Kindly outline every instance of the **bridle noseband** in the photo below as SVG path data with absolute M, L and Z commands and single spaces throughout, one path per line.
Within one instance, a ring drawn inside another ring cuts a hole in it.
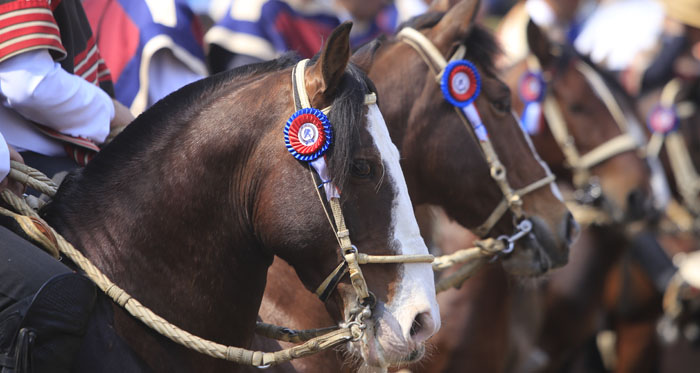
M 411 47 L 417 52 L 435 76 L 438 82 L 442 82 L 443 92 L 468 130 L 476 139 L 489 166 L 492 179 L 496 182 L 504 197 L 482 225 L 472 231 L 482 238 L 487 235 L 509 209 L 519 223 L 514 223 L 516 231 L 512 236 L 500 236 L 498 240 L 503 240 L 507 245 L 506 253 L 512 250 L 515 241 L 527 235 L 532 230 L 532 224 L 524 215 L 522 208 L 522 197 L 527 194 L 553 183 L 556 178 L 545 168 L 545 177 L 517 190 L 513 189 L 507 180 L 505 168 L 501 162 L 489 138 L 478 111 L 471 101 L 467 103 L 459 103 L 449 97 L 444 88 L 446 83 L 444 75 L 450 68 L 453 63 L 457 61 L 474 65 L 463 59 L 467 47 L 461 43 L 448 62 L 430 40 L 414 28 L 405 27 L 398 33 L 397 38 Z
M 340 203 L 340 192 L 331 179 L 325 158 L 322 156 L 308 161 L 309 171 L 318 197 L 339 244 L 343 260 L 326 278 L 317 289 L 315 293 L 324 303 L 346 273 L 349 273 L 350 281 L 357 296 L 357 306 L 350 312 L 349 319 L 342 325 L 351 329 L 354 341 L 360 340 L 366 327 L 366 321 L 372 316 L 371 309 L 375 306 L 376 298 L 369 290 L 364 276 L 360 267 L 361 264 L 376 263 L 394 264 L 407 263 L 432 263 L 435 258 L 431 255 L 368 255 L 360 253 L 357 247 L 352 244 L 349 231 L 346 226 Z M 293 93 L 296 110 L 312 109 L 304 84 L 304 73 L 308 58 L 299 62 L 292 70 Z M 376 105 L 376 93 L 371 93 L 365 96 L 365 105 Z M 319 111 L 325 114 L 330 112 L 331 106 Z M 324 201 L 324 197 L 330 208 L 330 212 Z M 325 194 L 320 192 L 320 188 L 324 188 Z

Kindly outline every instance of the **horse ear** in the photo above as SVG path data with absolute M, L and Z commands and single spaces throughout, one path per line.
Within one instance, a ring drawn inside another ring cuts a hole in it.
M 350 58 L 351 53 L 349 35 L 353 23 L 348 21 L 342 24 L 333 30 L 326 43 L 317 62 L 307 70 L 306 83 L 311 103 L 313 107 L 323 107 L 328 105 L 340 83 Z
M 430 5 L 427 11 L 428 12 L 446 12 L 450 9 L 455 5 L 461 1 L 459 0 L 433 0 Z
M 549 66 L 555 57 L 552 53 L 552 45 L 546 33 L 530 19 L 527 26 L 527 42 L 530 50 L 537 58 L 542 66 L 543 67 Z
M 455 2 L 454 0 L 433 0 L 430 5 L 427 11 L 428 12 L 445 12 L 453 6 Z
M 465 39 L 473 27 L 480 4 L 480 0 L 463 0 L 453 6 L 451 5 L 452 1 L 440 1 L 434 6 L 451 6 L 445 15 L 433 29 L 432 34 L 434 35 L 433 40 L 434 44 L 441 50 L 447 49 L 456 41 Z
M 351 58 L 351 62 L 360 69 L 368 75 L 371 69 L 374 59 L 377 50 L 378 50 L 382 43 L 380 39 L 376 39 L 371 42 L 366 44 L 359 49 L 353 54 Z

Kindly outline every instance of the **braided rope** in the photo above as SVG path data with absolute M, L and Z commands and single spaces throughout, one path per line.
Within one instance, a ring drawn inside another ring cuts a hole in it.
M 41 172 L 20 162 L 15 161 L 11 161 L 11 168 L 9 176 L 13 179 L 53 198 L 58 188 L 58 187 L 52 180 Z
M 268 338 L 286 342 L 299 343 L 304 342 L 338 329 L 338 327 L 334 326 L 322 328 L 302 330 L 292 330 L 284 327 L 262 322 L 257 322 L 255 332 L 260 335 Z
M 349 328 L 332 327 L 304 330 L 293 330 L 279 326 L 259 322 L 256 326 L 256 332 L 266 337 L 293 343 L 306 342 L 301 345 L 272 353 L 253 351 L 231 346 L 227 346 L 201 338 L 179 328 L 151 311 L 115 284 L 59 234 L 38 216 L 34 210 L 21 198 L 4 189 L 0 195 L 20 216 L 0 206 L 0 214 L 21 218 L 25 215 L 33 217 L 44 223 L 56 239 L 57 248 L 83 270 L 86 274 L 101 290 L 133 316 L 140 320 L 146 325 L 173 341 L 186 347 L 207 355 L 241 364 L 260 366 L 275 364 L 310 355 L 335 346 L 357 337 L 362 331 Z M 487 239 L 474 242 L 476 246 L 438 257 L 427 255 L 376 256 L 358 253 L 357 264 L 378 263 L 422 263 L 433 261 L 433 270 L 440 271 L 459 264 L 464 264 L 460 270 L 436 283 L 436 292 L 441 292 L 453 287 L 457 288 L 477 271 L 491 257 L 505 248 L 503 242 L 493 239 Z M 56 186 L 50 179 L 31 167 L 18 163 L 13 163 L 11 177 L 17 180 L 30 180 L 32 187 L 36 186 L 50 192 L 49 196 L 55 195 Z M 57 249 L 43 244 L 51 240 L 40 241 L 50 253 Z
M 441 271 L 462 263 L 464 265 L 455 272 L 436 282 L 436 294 L 454 288 L 460 288 L 463 283 L 477 273 L 490 258 L 506 248 L 502 241 L 490 238 L 475 242 L 475 247 L 459 250 L 451 254 L 435 257 L 433 263 L 433 271 Z M 262 322 L 258 322 L 256 326 L 256 333 L 265 337 L 286 342 L 299 342 L 311 339 L 321 333 L 331 330 L 336 327 L 301 330 L 292 330 L 288 328 Z M 358 260 L 360 264 L 376 263 L 372 260 L 366 261 L 372 255 L 360 254 Z M 380 263 L 393 263 L 393 261 L 382 260 L 384 256 L 376 256 Z M 408 258 L 401 258 L 402 263 Z M 415 257 L 423 257 L 421 254 Z
M 276 364 L 312 354 L 324 350 L 353 339 L 363 332 L 356 327 L 339 328 L 323 335 L 312 338 L 303 344 L 279 351 L 269 352 L 253 351 L 233 346 L 228 346 L 204 339 L 188 332 L 170 323 L 133 298 L 124 290 L 115 284 L 103 273 L 50 226 L 33 212 L 23 199 L 11 193 L 2 191 L 2 198 L 11 206 L 19 206 L 18 211 L 31 211 L 35 218 L 42 222 L 56 238 L 58 249 L 84 271 L 87 277 L 91 279 L 101 290 L 133 316 L 160 334 L 181 345 L 209 356 L 242 364 L 257 366 L 266 366 Z M 21 174 L 27 174 L 39 172 L 33 169 L 22 167 Z M 12 212 L 0 207 L 0 213 L 11 216 Z

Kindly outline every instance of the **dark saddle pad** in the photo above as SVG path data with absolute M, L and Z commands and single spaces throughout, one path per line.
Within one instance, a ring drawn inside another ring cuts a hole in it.
M 0 365 L 2 373 L 21 372 L 69 372 L 75 356 L 80 347 L 96 297 L 96 289 L 94 284 L 84 276 L 72 272 L 55 276 L 46 282 L 34 296 L 25 299 L 11 306 L 0 314 Z

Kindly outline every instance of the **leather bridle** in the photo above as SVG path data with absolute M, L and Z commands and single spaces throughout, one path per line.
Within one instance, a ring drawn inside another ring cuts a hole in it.
M 514 224 L 516 232 L 511 236 L 502 236 L 498 239 L 506 240 L 509 248 L 506 252 L 512 250 L 513 245 L 516 240 L 527 235 L 532 228 L 532 224 L 524 215 L 522 207 L 522 199 L 524 195 L 549 185 L 555 181 L 555 177 L 545 168 L 546 176 L 520 189 L 513 189 L 507 179 L 506 171 L 489 139 L 478 112 L 474 106 L 459 107 L 451 102 L 457 114 L 468 130 L 476 139 L 489 166 L 492 179 L 496 182 L 504 197 L 484 222 L 472 231 L 482 238 L 487 235 L 509 209 L 514 217 Z M 420 32 L 410 27 L 405 27 L 397 35 L 398 39 L 413 48 L 420 56 L 435 76 L 439 83 L 448 63 L 455 61 L 462 61 L 466 52 L 466 46 L 461 44 L 447 62 L 432 42 Z
M 536 75 L 543 76 L 545 87 L 543 102 L 543 113 L 547 124 L 555 140 L 562 151 L 567 165 L 573 172 L 573 182 L 575 187 L 581 187 L 590 180 L 592 168 L 620 154 L 631 151 L 639 151 L 643 146 L 629 131 L 623 110 L 618 103 L 609 87 L 594 69 L 582 61 L 576 61 L 575 67 L 583 76 L 607 108 L 621 132 L 622 133 L 602 143 L 584 154 L 580 153 L 577 147 L 573 136 L 568 129 L 567 125 L 558 102 L 551 93 L 551 86 L 548 75 L 544 74 L 539 61 L 535 55 L 529 54 L 526 58 L 529 72 Z
M 353 328 L 353 341 L 359 340 L 363 334 L 366 327 L 365 323 L 371 316 L 371 310 L 376 301 L 374 295 L 369 291 L 367 283 L 361 269 L 360 264 L 379 263 L 389 264 L 412 263 L 432 263 L 435 258 L 431 255 L 369 255 L 360 253 L 357 247 L 352 244 L 349 231 L 346 226 L 340 202 L 340 195 L 336 186 L 330 178 L 327 165 L 324 157 L 320 157 L 307 163 L 317 195 L 323 207 L 329 222 L 334 232 L 340 248 L 343 260 L 326 278 L 317 289 L 315 293 L 324 303 L 347 272 L 349 273 L 350 281 L 357 296 L 357 305 L 350 314 L 343 326 Z M 305 89 L 304 80 L 304 72 L 308 60 L 301 60 L 292 71 L 293 93 L 296 110 L 312 107 Z M 371 93 L 365 96 L 365 105 L 376 105 L 376 93 Z M 331 106 L 321 110 L 324 114 L 330 112 Z M 324 188 L 325 193 L 321 193 L 320 188 Z

